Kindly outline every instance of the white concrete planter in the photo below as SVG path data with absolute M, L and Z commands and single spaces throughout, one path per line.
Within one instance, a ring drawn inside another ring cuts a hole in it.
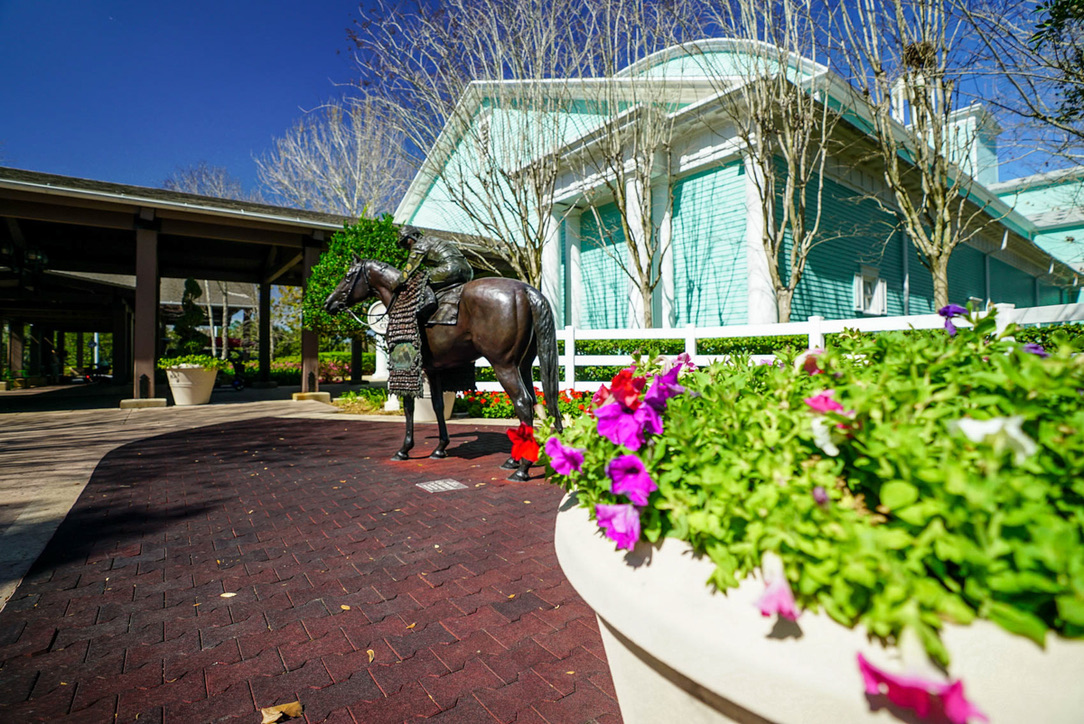
M 167 377 L 173 396 L 176 405 L 181 406 L 206 404 L 210 400 L 218 370 L 194 366 L 182 366 L 166 369 Z
M 668 722 L 836 722 L 899 721 L 887 708 L 872 712 L 856 661 L 857 652 L 887 669 L 896 653 L 868 642 L 864 631 L 847 629 L 822 614 L 802 613 L 796 625 L 761 616 L 755 605 L 764 585 L 752 578 L 724 596 L 705 585 L 714 567 L 707 559 L 694 559 L 687 544 L 669 538 L 656 548 L 640 542 L 633 552 L 618 551 L 572 497 L 565 497 L 556 521 L 555 544 L 558 561 L 574 588 L 596 613 L 625 724 Z M 1084 702 L 1084 643 L 1049 636 L 1045 651 L 1023 637 L 1010 635 L 990 622 L 979 621 L 970 626 L 947 626 L 942 636 L 952 656 L 951 677 L 963 681 L 967 697 L 996 723 L 1081 722 Z

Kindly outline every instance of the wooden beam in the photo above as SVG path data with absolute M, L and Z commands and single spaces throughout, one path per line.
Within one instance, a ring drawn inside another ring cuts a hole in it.
M 264 245 L 274 245 L 301 249 L 306 236 L 300 232 L 292 232 L 234 224 L 201 222 L 178 219 L 162 219 L 160 230 L 161 235 L 190 237 L 231 241 Z
M 263 281 L 267 283 L 272 283 L 290 270 L 303 260 L 303 253 L 299 253 L 290 258 L 290 259 L 266 276 Z
M 103 228 L 132 230 L 135 224 L 131 209 L 127 212 L 84 208 L 29 201 L 16 201 L 0 197 L 0 216 L 41 221 L 80 225 Z

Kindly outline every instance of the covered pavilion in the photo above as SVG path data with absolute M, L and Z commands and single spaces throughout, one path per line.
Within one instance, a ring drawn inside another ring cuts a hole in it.
M 339 216 L 254 203 L 0 167 L 0 320 L 11 321 L 8 367 L 20 369 L 25 345 L 59 332 L 113 332 L 115 372 L 120 379 L 132 381 L 133 399 L 155 398 L 154 369 L 160 346 L 160 280 L 164 277 L 250 283 L 259 286 L 259 358 L 261 379 L 266 382 L 270 367 L 270 322 L 271 284 L 304 285 L 332 233 L 350 220 Z M 317 376 L 318 335 L 307 331 L 302 336 L 302 392 L 311 392 Z M 128 275 L 135 277 L 135 289 L 66 273 Z M 28 323 L 33 331 L 27 341 L 20 330 Z

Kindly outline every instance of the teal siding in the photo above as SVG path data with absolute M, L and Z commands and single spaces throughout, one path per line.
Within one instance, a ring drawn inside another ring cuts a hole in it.
M 558 327 L 571 324 L 568 317 L 569 300 L 568 277 L 568 243 L 567 220 L 562 220 L 559 226 L 558 244 L 559 248 L 559 275 L 558 286 L 559 290 L 556 301 L 555 320 Z
M 675 272 L 675 312 L 677 326 L 690 324 L 709 326 L 745 323 L 748 319 L 747 260 L 744 246 L 745 226 L 745 186 L 741 162 L 718 167 L 683 179 L 675 184 L 672 231 Z
M 1039 305 L 1054 305 L 1067 303 L 1067 298 L 1064 294 L 1062 289 L 1045 285 L 1040 285 L 1040 290 Z
M 621 225 L 620 215 L 616 205 L 611 203 L 598 208 L 598 214 L 602 222 L 601 232 L 595 213 L 590 210 L 584 211 L 580 218 L 582 282 L 584 293 L 584 307 L 580 320 L 582 328 L 595 329 L 619 328 L 629 324 L 629 278 L 618 261 L 626 258 L 628 253 Z
M 948 280 L 949 302 L 965 306 L 971 297 L 986 301 L 985 254 L 971 247 L 961 245 L 954 250 L 949 260 L 948 273 Z M 992 288 L 996 291 L 998 287 L 995 283 Z M 993 301 L 1003 301 L 997 299 L 996 293 Z
M 991 257 L 990 264 L 991 294 L 993 303 L 1011 303 L 1019 307 L 1029 307 L 1035 305 L 1035 296 L 1034 277 L 1007 264 Z
M 874 201 L 840 184 L 826 180 L 822 198 L 824 206 L 817 237 L 817 244 L 810 252 L 803 276 L 798 285 L 792 305 L 791 321 L 803 321 L 815 315 L 831 318 L 851 318 L 856 316 L 854 301 L 854 276 L 861 272 L 863 265 L 876 268 L 887 287 L 887 314 L 902 314 L 903 276 L 902 251 L 902 235 L 895 231 L 895 218 L 881 211 Z
M 918 251 L 908 238 L 903 235 L 908 247 L 909 261 L 909 277 L 910 283 L 909 314 L 928 314 L 935 313 L 932 275 L 928 269 L 923 263 Z

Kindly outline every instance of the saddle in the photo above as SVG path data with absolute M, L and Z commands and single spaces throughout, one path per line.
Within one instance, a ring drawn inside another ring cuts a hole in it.
M 459 283 L 441 289 L 434 293 L 433 289 L 426 285 L 418 314 L 419 323 L 429 327 L 437 325 L 456 325 L 458 318 L 458 307 L 465 283 Z

